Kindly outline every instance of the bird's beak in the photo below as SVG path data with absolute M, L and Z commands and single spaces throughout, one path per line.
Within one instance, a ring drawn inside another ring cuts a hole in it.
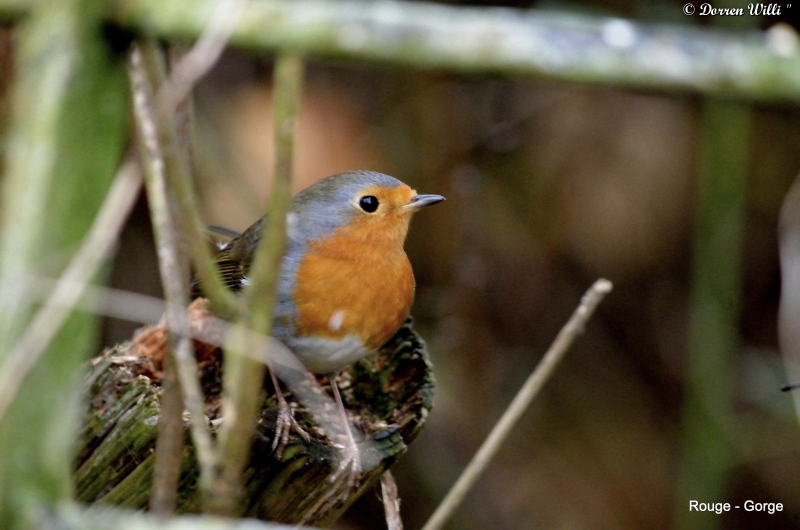
M 405 210 L 414 212 L 426 206 L 438 203 L 446 200 L 444 196 L 433 194 L 419 194 L 414 196 L 404 208 Z

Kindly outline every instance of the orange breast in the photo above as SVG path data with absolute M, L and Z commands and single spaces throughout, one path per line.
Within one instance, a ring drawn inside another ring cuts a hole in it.
M 412 268 L 402 246 L 404 238 L 387 237 L 380 225 L 358 224 L 312 244 L 298 269 L 294 297 L 298 312 L 297 333 L 306 336 L 341 339 L 350 336 L 359 337 L 368 349 L 377 349 L 390 339 L 403 323 L 413 304 L 415 284 Z M 372 235 L 364 230 L 375 231 Z

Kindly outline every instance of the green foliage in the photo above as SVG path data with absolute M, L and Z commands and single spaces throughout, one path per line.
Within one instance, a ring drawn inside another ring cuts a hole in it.
M 119 57 L 110 56 L 102 36 L 101 11 L 104 3 L 84 0 L 37 3 L 20 29 L 17 78 L 14 90 L 14 112 L 9 137 L 8 171 L 4 181 L 2 242 L 0 248 L 0 281 L 4 287 L 20 285 L 29 275 L 59 275 L 91 225 L 121 158 L 127 130 L 128 102 L 125 71 Z M 32 372 L 5 417 L 0 420 L 0 450 L 5 456 L 0 462 L 0 528 L 24 524 L 29 510 L 44 500 L 50 504 L 69 495 L 72 460 L 71 447 L 77 425 L 77 398 L 75 389 L 80 361 L 91 351 L 96 337 L 95 317 L 75 314 L 61 331 L 41 363 Z M 20 297 L 15 300 L 13 291 L 0 311 L 0 360 L 7 356 L 23 332 L 34 309 L 34 301 L 20 289 Z

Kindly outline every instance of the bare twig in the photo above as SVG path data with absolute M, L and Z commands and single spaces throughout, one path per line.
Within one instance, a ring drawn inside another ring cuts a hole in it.
M 24 282 L 26 287 L 26 294 L 34 301 L 46 300 L 51 297 L 53 292 L 58 289 L 59 284 L 63 284 L 71 290 L 83 290 L 83 296 L 72 306 L 77 310 L 93 313 L 102 316 L 146 324 L 157 324 L 162 317 L 166 309 L 165 304 L 162 299 L 138 293 L 80 282 L 64 278 L 53 278 L 30 274 L 23 277 L 0 285 L 0 290 L 4 291 Z M 60 307 L 65 307 L 54 301 Z
M 145 42 L 134 57 L 141 87 L 137 94 L 141 130 L 147 145 L 152 177 L 149 187 L 155 227 L 159 242 L 159 254 L 168 308 L 167 321 L 179 329 L 174 351 L 178 373 L 191 415 L 191 426 L 201 470 L 201 490 L 206 494 L 210 491 L 215 469 L 215 455 L 210 433 L 205 421 L 202 392 L 196 377 L 196 362 L 186 324 L 184 311 L 189 299 L 186 275 L 179 253 L 181 242 L 178 224 L 171 213 L 175 208 L 187 235 L 186 239 L 205 291 L 219 312 L 228 316 L 234 315 L 238 305 L 233 296 L 224 286 L 214 268 L 205 241 L 203 229 L 189 181 L 189 160 L 186 137 L 182 143 L 175 130 L 175 111 L 186 100 L 194 86 L 216 62 L 223 51 L 231 30 L 237 21 L 245 2 L 240 0 L 218 2 L 216 12 L 198 42 L 176 65 L 171 76 L 166 79 L 162 54 L 153 41 Z M 156 494 L 153 500 L 159 504 L 168 504 L 176 478 L 176 468 L 156 476 Z M 168 421 L 163 413 L 164 429 L 173 432 L 183 427 L 180 413 Z M 159 93 L 147 103 L 147 77 Z M 165 362 L 165 395 L 169 388 L 171 362 Z M 164 441 L 174 454 L 177 447 Z M 173 456 L 170 467 L 178 466 Z M 160 439 L 170 438 L 166 433 Z
M 229 317 L 236 314 L 238 306 L 236 299 L 224 286 L 214 268 L 204 237 L 203 224 L 199 216 L 189 178 L 190 156 L 190 143 L 188 138 L 189 106 L 188 98 L 195 85 L 218 60 L 246 2 L 242 0 L 218 1 L 215 12 L 197 43 L 182 57 L 177 58 L 172 75 L 166 78 L 163 55 L 154 42 L 145 40 L 132 56 L 138 124 L 145 146 L 144 155 L 148 162 L 148 189 L 158 246 L 162 279 L 167 300 L 167 315 L 168 329 L 177 330 L 177 338 L 170 337 L 174 347 L 165 361 L 163 410 L 160 419 L 157 457 L 166 464 L 158 466 L 154 479 L 153 507 L 156 511 L 169 512 L 173 506 L 179 464 L 183 406 L 179 396 L 172 395 L 171 370 L 176 369 L 191 417 L 191 428 L 201 470 L 201 489 L 206 495 L 210 491 L 216 469 L 214 447 L 205 419 L 202 392 L 196 375 L 197 368 L 185 313 L 189 301 L 188 266 L 181 250 L 187 242 L 205 292 L 220 313 Z M 184 133 L 180 139 L 176 128 Z M 181 232 L 186 233 L 186 238 L 179 237 Z
M 243 356 L 256 363 L 268 364 L 297 399 L 306 406 L 317 424 L 324 431 L 330 433 L 341 429 L 339 418 L 335 408 L 333 400 L 308 374 L 304 366 L 290 350 L 278 340 L 208 314 L 204 317 L 209 323 L 208 328 L 199 329 L 192 327 L 188 330 L 189 336 L 194 340 L 221 348 L 231 346 L 227 343 L 223 343 L 221 337 L 231 336 L 235 332 L 243 334 L 243 340 L 251 348 L 234 351 L 238 355 Z M 163 323 L 169 326 L 162 318 L 166 310 L 166 304 L 161 299 L 141 294 L 106 287 L 60 279 L 29 275 L 19 280 L 32 285 L 25 291 L 32 301 L 46 299 L 57 286 L 64 285 L 72 289 L 84 290 L 83 296 L 72 308 L 98 315 L 147 324 Z M 362 460 L 365 469 L 371 469 L 380 463 L 380 452 L 373 439 L 365 439 L 358 444 L 363 450 Z M 177 334 L 181 331 L 173 326 L 168 331 Z M 8 287 L 0 284 L 0 291 Z
M 301 58 L 293 56 L 280 56 L 275 66 L 275 138 L 276 168 L 265 232 L 254 257 L 250 284 L 247 295 L 247 327 L 266 336 L 270 334 L 281 261 L 285 246 L 286 218 L 290 203 L 295 123 L 301 97 L 304 66 Z M 264 365 L 240 355 L 235 354 L 224 357 L 224 371 L 223 422 L 219 438 L 220 477 L 215 486 L 215 512 L 231 515 L 236 514 L 241 485 L 241 476 L 251 447 L 257 410 L 264 377 Z M 250 351 L 255 345 L 247 342 L 243 325 L 233 332 L 227 351 L 232 352 Z
M 215 8 L 211 17 L 200 37 L 190 50 L 175 65 L 161 95 L 164 99 L 167 107 L 174 108 L 187 98 L 199 80 L 206 75 L 219 59 L 226 46 L 233 31 L 240 19 L 247 5 L 247 0 L 221 0 L 216 2 Z
M 397 485 L 391 471 L 386 470 L 381 477 L 381 488 L 384 507 L 388 530 L 403 530 L 402 520 L 400 514 L 400 500 Z
M 612 284 L 607 280 L 599 278 L 590 288 L 583 297 L 580 304 L 574 312 L 538 365 L 522 387 L 466 468 L 423 528 L 423 530 L 437 530 L 442 528 L 462 502 L 467 493 L 477 480 L 551 375 L 574 341 L 582 332 L 597 306 L 612 289 Z
M 166 126 L 178 106 L 187 98 L 199 80 L 204 77 L 218 60 L 225 48 L 232 32 L 247 5 L 247 0 L 219 0 L 206 24 L 200 37 L 190 50 L 176 63 L 170 77 L 164 78 L 163 69 L 158 67 L 160 52 L 152 41 L 144 44 L 142 48 L 151 78 L 159 84 L 158 104 L 159 112 L 163 114 L 162 123 Z M 169 185 L 173 191 L 191 256 L 205 294 L 212 301 L 218 313 L 230 318 L 236 315 L 239 308 L 239 303 L 225 286 L 215 268 L 205 240 L 205 225 L 200 216 L 189 177 L 189 159 L 180 153 L 172 159 L 168 157 L 167 164 L 173 166 L 173 170 L 166 173 Z M 170 126 L 168 131 L 164 131 L 167 136 L 175 133 Z
M 134 87 L 134 101 L 138 128 L 143 144 L 143 155 L 147 169 L 148 194 L 156 239 L 162 277 L 167 303 L 167 321 L 171 327 L 177 330 L 178 339 L 174 346 L 175 361 L 186 405 L 191 417 L 190 427 L 200 467 L 200 484 L 208 487 L 213 479 L 215 460 L 210 430 L 205 419 L 205 407 L 203 395 L 197 376 L 197 366 L 193 348 L 189 335 L 188 324 L 185 311 L 189 298 L 187 273 L 183 269 L 178 251 L 180 237 L 170 209 L 170 194 L 168 190 L 166 173 L 175 167 L 168 166 L 163 153 L 166 148 L 161 141 L 162 135 L 160 131 L 165 128 L 172 129 L 172 120 L 157 123 L 157 112 L 153 107 L 153 88 L 144 67 L 141 51 L 137 48 L 132 53 L 132 80 Z M 176 158 L 178 153 L 173 153 L 171 158 Z
M 175 342 L 178 349 L 191 348 L 191 338 L 186 335 L 175 335 L 169 331 L 169 351 L 165 352 L 161 385 L 160 404 L 153 476 L 153 491 L 150 504 L 151 512 L 162 515 L 171 514 L 175 511 L 183 447 L 184 413 L 184 403 L 175 360 Z M 160 212 L 156 215 L 163 224 L 158 230 L 161 235 L 158 242 L 159 249 L 166 245 L 171 247 L 167 252 L 169 259 L 160 261 L 165 294 L 172 313 L 176 310 L 182 311 L 189 301 L 189 290 L 187 280 L 189 272 L 186 248 L 179 236 L 180 222 L 175 197 L 169 196 L 169 212 Z M 175 125 L 182 157 L 189 162 L 186 167 L 191 171 L 191 123 L 192 115 L 191 82 L 186 93 L 175 106 Z M 169 49 L 169 64 L 180 64 L 185 55 L 181 50 L 174 46 Z M 148 189 L 166 189 L 161 182 L 153 182 Z M 168 312 L 167 321 L 172 321 Z M 161 200 L 154 204 L 162 204 Z M 163 179 L 163 174 L 157 176 Z M 199 46 L 198 42 L 193 49 Z
M 85 292 L 92 277 L 96 274 L 104 260 L 108 257 L 121 230 L 136 200 L 141 184 L 140 174 L 133 160 L 128 160 L 119 171 L 93 224 L 83 244 L 41 308 L 27 328 L 0 369 L 0 418 L 2 418 L 28 375 L 42 356 Z
M 256 362 L 274 367 L 281 379 L 301 402 L 308 407 L 318 425 L 326 432 L 333 432 L 340 427 L 337 413 L 326 414 L 324 410 L 335 410 L 332 398 L 317 385 L 312 393 L 302 387 L 304 383 L 314 383 L 301 363 L 291 351 L 278 340 L 211 315 L 206 315 L 212 331 L 191 329 L 187 331 L 192 339 L 221 348 L 229 346 L 219 338 L 231 335 L 235 332 L 243 333 L 245 342 L 253 347 L 235 353 Z M 159 298 L 112 288 L 73 281 L 62 278 L 57 280 L 41 276 L 30 275 L 22 279 L 32 285 L 26 292 L 31 299 L 35 301 L 48 298 L 49 294 L 60 285 L 76 290 L 83 290 L 84 294 L 71 308 L 81 310 L 102 316 L 146 324 L 165 324 L 172 333 L 178 334 L 179 330 L 162 319 L 167 309 L 164 301 Z M 368 449 L 369 439 L 359 443 Z M 0 283 L 0 291 L 8 286 Z
M 155 460 L 153 468 L 153 486 L 150 504 L 150 511 L 155 514 L 168 515 L 175 512 L 180 474 L 181 459 L 183 448 L 183 435 L 184 423 L 183 418 L 184 404 L 177 375 L 177 370 L 174 354 L 174 346 L 164 357 L 158 420 L 158 429 L 154 456 Z M 178 340 L 191 340 L 186 337 L 179 337 Z
M 181 154 L 174 126 L 175 98 L 165 96 L 162 87 L 167 85 L 163 54 L 154 41 L 146 40 L 140 43 L 140 61 L 146 77 L 158 88 L 158 94 L 155 98 L 154 120 L 159 143 L 164 154 L 163 162 L 166 179 L 176 201 L 181 220 L 184 238 L 187 243 L 191 258 L 205 295 L 212 303 L 218 313 L 226 318 L 233 319 L 239 312 L 240 303 L 235 296 L 224 284 L 214 264 L 205 236 L 205 226 L 199 214 L 194 191 L 188 177 L 188 162 Z
M 60 307 L 83 311 L 106 317 L 153 325 L 160 324 L 167 309 L 164 300 L 151 296 L 93 284 L 63 277 L 56 279 L 35 275 L 28 275 L 18 281 L 27 283 L 30 287 L 26 289 L 26 293 L 33 302 L 54 298 L 50 295 L 61 286 L 72 291 L 82 291 L 83 295 L 74 304 L 67 300 L 62 307 L 60 299 L 48 302 Z M 225 345 L 215 336 L 218 334 L 222 336 L 232 333 L 235 324 L 209 315 L 211 324 L 218 333 L 208 334 L 190 330 L 191 338 L 221 348 Z M 247 340 L 256 343 L 255 351 L 248 352 L 239 353 L 262 363 L 266 362 L 267 341 L 276 339 L 248 331 Z M 12 285 L 0 284 L 0 290 L 8 289 Z M 179 331 L 173 324 L 169 329 L 175 334 Z M 291 364 L 293 369 L 298 365 Z

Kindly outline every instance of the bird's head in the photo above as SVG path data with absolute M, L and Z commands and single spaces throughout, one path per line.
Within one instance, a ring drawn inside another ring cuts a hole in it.
M 422 208 L 445 200 L 444 196 L 418 194 L 415 190 L 394 177 L 371 171 L 352 171 L 331 176 L 317 182 L 296 196 L 289 218 L 289 234 L 292 239 L 313 240 L 335 234 L 348 239 L 388 243 L 402 247 L 412 215 Z

